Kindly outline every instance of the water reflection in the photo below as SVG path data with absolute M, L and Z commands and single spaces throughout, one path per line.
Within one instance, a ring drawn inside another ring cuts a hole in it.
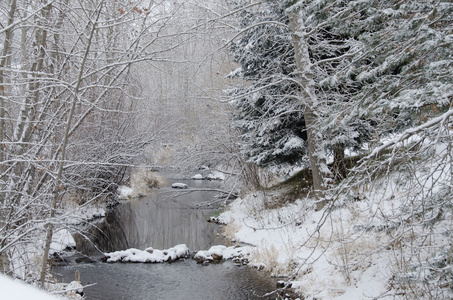
M 91 255 L 96 253 L 96 247 L 102 251 L 107 252 L 132 248 L 144 249 L 148 247 L 159 249 L 166 249 L 179 244 L 186 244 L 191 251 L 207 249 L 214 244 L 222 243 L 217 234 L 219 230 L 218 226 L 207 222 L 215 209 L 211 207 L 207 208 L 201 204 L 213 201 L 216 192 L 194 191 L 194 189 L 218 188 L 219 183 L 203 181 L 178 181 L 188 184 L 192 189 L 177 191 L 168 187 L 176 180 L 168 180 L 167 187 L 157 190 L 147 197 L 127 201 L 108 212 L 105 219 L 86 231 L 92 243 L 87 242 L 85 238 L 79 235 L 75 237 L 79 251 Z

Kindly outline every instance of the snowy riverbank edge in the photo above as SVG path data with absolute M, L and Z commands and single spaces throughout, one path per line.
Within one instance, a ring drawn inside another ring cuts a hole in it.
M 358 200 L 348 202 L 344 198 L 331 207 L 327 206 L 321 211 L 314 211 L 315 203 L 314 199 L 300 199 L 291 204 L 287 204 L 268 210 L 266 204 L 272 198 L 278 197 L 278 193 L 264 192 L 256 192 L 245 197 L 236 199 L 218 219 L 220 223 L 225 223 L 224 234 L 233 241 L 255 246 L 249 257 L 250 265 L 269 272 L 272 276 L 284 278 L 303 299 L 406 299 L 407 294 L 399 288 L 398 284 L 407 280 L 406 276 L 412 276 L 423 282 L 423 276 L 429 280 L 430 273 L 421 268 L 440 255 L 433 252 L 418 253 L 421 262 L 410 262 L 406 257 L 411 257 L 413 249 L 400 246 L 388 230 L 388 224 L 381 222 L 376 212 L 385 213 L 401 205 L 403 199 L 394 196 L 395 186 L 387 181 L 387 187 L 382 189 L 380 193 L 363 193 Z M 448 227 L 450 215 L 445 215 L 446 221 L 442 221 L 437 224 L 437 231 L 430 228 L 430 243 L 440 249 L 448 248 L 451 241 L 444 232 Z M 407 262 L 406 273 L 402 273 L 399 264 L 402 260 Z M 427 228 L 420 226 L 416 230 L 429 232 Z M 448 289 L 448 285 L 443 284 L 438 287 Z
M 325 216 L 325 211 L 317 212 L 311 208 L 314 204 L 313 199 L 298 200 L 294 203 L 272 210 L 263 209 L 267 196 L 263 193 L 254 193 L 231 203 L 228 210 L 219 216 L 219 221 L 226 224 L 224 231 L 229 238 L 236 242 L 249 244 L 254 246 L 249 258 L 250 265 L 262 270 L 270 272 L 271 276 L 284 278 L 303 299 L 361 299 L 382 295 L 386 290 L 386 282 L 385 265 L 387 261 L 379 259 L 370 259 L 364 262 L 348 279 L 341 268 L 340 243 L 336 244 L 332 238 L 333 233 L 328 231 L 333 228 L 327 226 L 318 228 Z

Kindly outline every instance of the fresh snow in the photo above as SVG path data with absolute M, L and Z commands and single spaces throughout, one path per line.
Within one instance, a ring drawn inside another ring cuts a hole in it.
M 342 268 L 342 246 L 347 247 L 348 244 L 334 243 L 336 231 L 332 233 L 332 228 L 327 226 L 320 229 L 320 236 L 317 235 L 318 225 L 325 217 L 325 211 L 316 212 L 310 207 L 315 205 L 312 199 L 299 200 L 292 204 L 273 210 L 265 210 L 263 204 L 266 199 L 266 195 L 261 193 L 255 193 L 242 199 L 238 198 L 230 206 L 229 210 L 220 215 L 219 220 L 227 224 L 226 232 L 233 231 L 232 239 L 240 243 L 246 243 L 257 247 L 251 248 L 250 265 L 269 271 L 274 276 L 292 276 L 296 273 L 296 278 L 291 282 L 293 287 L 308 299 L 362 299 L 368 297 L 376 297 L 385 291 L 387 279 L 385 269 L 389 259 L 378 255 L 369 258 L 359 256 L 351 260 L 351 264 L 358 269 L 351 272 L 349 280 L 345 277 Z M 371 248 L 375 242 L 374 238 L 363 241 L 365 248 L 368 242 Z M 333 218 L 340 224 L 339 215 L 334 215 Z M 347 251 L 355 252 L 354 248 Z M 359 259 L 364 261 L 358 264 Z
M 125 200 L 128 199 L 129 199 L 134 196 L 133 195 L 134 192 L 132 188 L 123 185 L 118 187 L 119 199 Z
M 20 280 L 16 280 L 4 275 L 0 274 L 0 299 L 11 300 L 54 300 L 61 299 L 42 290 L 25 283 Z
M 156 263 L 171 262 L 189 255 L 189 249 L 185 244 L 181 244 L 166 250 L 158 250 L 151 247 L 141 250 L 135 249 L 133 248 L 125 250 L 108 253 L 104 253 L 107 262 L 124 262 L 147 263 Z M 235 246 L 228 247 L 223 245 L 217 245 L 212 247 L 208 250 L 201 250 L 194 254 L 194 259 L 203 261 L 224 260 L 247 257 L 251 253 L 252 248 L 248 246 L 239 247 Z
M 201 180 L 205 179 L 212 180 L 225 180 L 225 174 L 221 172 L 213 170 L 213 171 L 206 176 L 204 176 L 201 174 L 197 174 L 192 177 L 192 180 Z
M 229 247 L 222 245 L 216 245 L 218 246 L 213 246 L 208 250 L 199 251 L 195 254 L 194 258 L 198 260 L 199 259 L 206 261 L 217 260 L 213 257 L 216 256 L 220 259 L 228 260 L 233 258 L 247 256 L 251 251 L 251 247 Z
M 50 246 L 50 254 L 52 254 L 56 252 L 58 253 L 68 248 L 74 248 L 76 245 L 75 241 L 73 238 L 71 233 L 66 229 L 62 229 L 57 231 L 53 234 L 52 241 L 52 242 Z
M 172 188 L 179 189 L 187 189 L 188 187 L 188 185 L 183 183 L 173 183 L 172 186 Z
M 221 172 L 217 171 L 213 170 L 215 171 L 213 171 L 209 174 L 208 174 L 207 178 L 211 180 L 225 180 L 225 174 Z
M 219 222 L 226 224 L 224 231 L 228 238 L 236 242 L 255 246 L 251 251 L 249 259 L 251 265 L 269 272 L 274 276 L 291 278 L 292 287 L 306 299 L 394 299 L 395 291 L 390 291 L 392 280 L 403 280 L 410 277 L 425 282 L 430 281 L 430 269 L 438 261 L 442 262 L 451 247 L 451 212 L 444 211 L 441 220 L 433 227 L 414 224 L 411 230 L 404 228 L 409 236 L 405 236 L 405 232 L 387 233 L 392 223 L 388 218 L 404 224 L 405 218 L 411 218 L 403 213 L 409 207 L 416 208 L 406 199 L 409 186 L 404 174 L 395 171 L 392 175 L 374 182 L 373 189 L 367 186 L 357 187 L 335 200 L 332 210 L 314 211 L 315 200 L 310 198 L 301 199 L 289 204 L 283 204 L 273 209 L 268 209 L 268 203 L 280 196 L 279 191 L 255 192 L 233 201 L 225 212 L 218 217 Z M 414 194 L 412 201 L 416 202 L 418 198 L 427 193 L 438 194 L 451 182 L 451 171 L 447 165 L 442 171 L 437 170 L 435 166 L 421 165 L 413 175 L 421 182 L 423 189 L 419 194 Z M 411 239 L 410 232 L 418 235 L 424 244 L 429 244 L 412 263 L 407 258 L 414 258 L 413 247 L 399 245 L 404 239 L 418 243 L 419 241 Z M 429 153 L 436 157 L 446 156 L 449 150 L 447 146 L 439 144 Z M 407 261 L 407 271 L 403 271 L 396 266 L 402 260 Z M 424 241 L 423 236 L 429 236 L 429 241 Z M 399 234 L 398 239 L 394 241 L 394 234 Z
M 181 244 L 166 250 L 158 250 L 151 247 L 147 248 L 144 250 L 135 249 L 133 248 L 125 250 L 108 253 L 103 254 L 107 257 L 107 262 L 125 262 L 148 263 L 155 263 L 170 262 L 186 256 L 189 254 L 189 248 L 185 244 Z

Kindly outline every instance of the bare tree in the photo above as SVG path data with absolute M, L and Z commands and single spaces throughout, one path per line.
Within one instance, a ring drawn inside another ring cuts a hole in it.
M 99 198 L 100 193 L 113 193 L 118 185 L 124 181 L 127 168 L 134 165 L 146 146 L 154 139 L 154 127 L 139 128 L 131 116 L 136 115 L 141 94 L 136 85 L 132 65 L 146 61 L 161 60 L 167 51 L 179 45 L 170 42 L 170 36 L 160 35 L 174 12 L 166 10 L 166 6 L 147 1 L 121 2 L 92 1 L 84 2 L 30 0 L 16 5 L 16 1 L 9 1 L 7 25 L 1 32 L 4 43 L 1 60 L 1 109 L 1 186 L 2 204 L 0 211 L 0 253 L 5 266 L 11 263 L 16 268 L 22 268 L 13 259 L 12 253 L 27 251 L 25 246 L 46 232 L 43 257 L 39 278 L 43 283 L 46 279 L 47 259 L 54 230 L 65 223 L 61 202 L 62 197 L 71 193 L 90 199 Z M 25 275 L 17 270 L 11 270 L 19 276 Z

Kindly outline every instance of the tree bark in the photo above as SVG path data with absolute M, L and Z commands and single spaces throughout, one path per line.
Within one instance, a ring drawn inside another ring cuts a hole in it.
M 5 99 L 6 95 L 5 90 L 6 90 L 5 83 L 5 70 L 7 66 L 11 61 L 9 58 L 13 35 L 13 28 L 12 26 L 16 9 L 16 0 L 11 0 L 10 7 L 8 19 L 7 28 L 5 32 L 5 39 L 3 45 L 3 50 L 1 59 L 0 64 L 0 148 L 0 175 L 5 171 L 5 167 L 3 163 L 5 159 L 4 155 L 6 146 L 3 143 L 5 139 L 5 126 L 6 104 L 7 104 Z M 3 203 L 4 193 L 3 195 L 3 191 L 0 195 L 0 203 Z
M 326 187 L 326 181 L 330 176 L 327 166 L 325 153 L 322 144 L 322 136 L 319 127 L 319 119 L 322 114 L 320 111 L 321 105 L 318 100 L 315 92 L 314 75 L 312 69 L 312 64 L 310 60 L 308 46 L 306 39 L 304 35 L 305 31 L 304 25 L 298 14 L 292 14 L 290 17 L 290 29 L 294 46 L 296 64 L 299 75 L 299 82 L 301 89 L 301 101 L 304 106 L 304 116 L 307 132 L 308 154 L 312 172 L 313 180 L 313 187 L 315 196 L 318 200 L 316 209 L 320 210 L 326 205 L 326 200 L 324 199 Z
M 6 182 L 5 177 L 3 174 L 7 167 L 4 165 L 5 155 L 4 156 L 6 145 L 4 144 L 5 136 L 5 127 L 6 105 L 7 104 L 6 97 L 6 89 L 5 84 L 7 80 L 5 78 L 5 69 L 11 62 L 10 58 L 9 58 L 13 35 L 13 30 L 12 26 L 16 9 L 16 0 L 11 0 L 10 5 L 7 27 L 5 34 L 5 39 L 3 45 L 3 50 L 0 65 L 0 148 L 0 171 L 1 181 Z M 10 271 L 9 266 L 9 260 L 6 252 L 0 252 L 0 272 L 6 273 Z M 2 190 L 0 193 L 0 203 L 4 204 L 5 194 Z M 0 248 L 3 248 L 6 241 L 4 238 L 0 244 Z M 0 212 L 0 220 L 5 220 L 6 218 Z M 0 222 L 0 227 L 4 226 L 3 222 Z
M 340 144 L 335 144 L 334 147 L 333 151 L 334 155 L 333 168 L 332 168 L 334 175 L 336 181 L 340 181 L 344 179 L 346 177 L 347 173 L 347 169 L 348 169 L 346 165 L 344 152 L 345 148 L 343 144 L 339 143 Z

